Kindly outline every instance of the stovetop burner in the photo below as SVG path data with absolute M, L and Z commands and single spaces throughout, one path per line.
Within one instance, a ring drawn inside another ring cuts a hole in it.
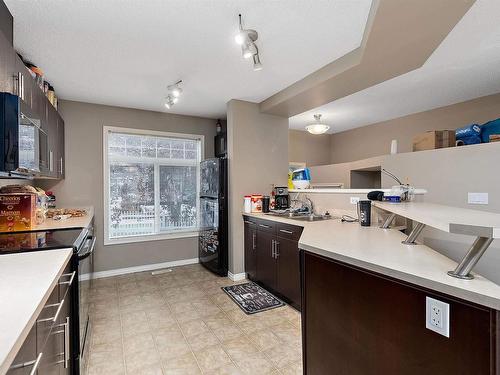
M 85 229 L 79 228 L 77 229 L 66 229 L 46 231 L 17 232 L 7 233 L 0 233 L 0 255 L 3 254 L 15 253 L 64 248 L 78 247 L 80 242 L 85 238 L 84 233 Z

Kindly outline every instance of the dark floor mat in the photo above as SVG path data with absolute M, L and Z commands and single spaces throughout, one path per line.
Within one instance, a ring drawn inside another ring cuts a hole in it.
M 229 295 L 246 314 L 253 314 L 286 305 L 286 304 L 272 294 L 253 282 L 246 283 L 222 287 L 225 293 Z

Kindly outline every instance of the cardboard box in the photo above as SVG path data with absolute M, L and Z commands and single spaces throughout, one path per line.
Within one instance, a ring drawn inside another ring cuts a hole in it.
M 500 141 L 500 134 L 492 134 L 490 135 L 489 136 L 489 141 L 492 142 L 496 142 Z
M 24 231 L 31 230 L 36 224 L 36 210 L 37 194 L 26 194 L 20 193 L 18 194 L 0 194 L 0 231 L 5 232 Z
M 418 151 L 429 150 L 448 147 L 454 147 L 456 143 L 455 132 L 454 130 L 445 130 L 441 131 L 429 131 L 418 135 L 414 137 L 412 143 L 413 147 L 413 151 Z

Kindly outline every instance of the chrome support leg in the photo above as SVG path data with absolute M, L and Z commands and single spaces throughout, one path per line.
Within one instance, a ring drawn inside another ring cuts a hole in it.
M 416 240 L 419 235 L 424 228 L 426 224 L 418 223 L 414 226 L 412 230 L 408 236 L 406 240 L 402 241 L 403 244 L 408 245 L 416 245 Z
M 392 223 L 396 216 L 396 214 L 392 213 L 391 213 L 384 222 L 382 226 L 381 227 L 382 229 L 386 229 L 390 228 L 391 223 Z
M 472 245 L 455 270 L 448 272 L 448 275 L 456 278 L 470 280 L 474 278 L 470 273 L 472 269 L 477 263 L 482 256 L 493 241 L 493 238 L 485 237 L 477 237 Z

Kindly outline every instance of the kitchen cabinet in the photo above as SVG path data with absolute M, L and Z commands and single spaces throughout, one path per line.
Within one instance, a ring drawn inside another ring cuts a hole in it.
M 21 113 L 29 118 L 40 129 L 39 140 L 39 156 L 38 166 L 41 172 L 34 178 L 64 178 L 64 122 L 60 115 L 48 100 L 44 93 L 35 80 L 4 35 L 0 32 L 0 92 L 4 92 L 19 96 Z M 3 172 L 13 172 L 10 169 Z M 30 169 L 37 169 L 30 166 Z M 0 138 L 0 142 L 5 141 Z
M 300 261 L 298 243 L 303 228 L 298 226 L 244 216 L 244 232 L 245 270 L 249 279 L 258 283 L 286 301 L 300 311 L 301 301 L 300 276 Z
M 245 219 L 244 224 L 244 234 L 245 246 L 244 244 L 245 252 L 245 272 L 247 273 L 247 277 L 252 281 L 257 280 L 256 270 L 257 258 L 256 259 L 257 251 L 256 253 L 257 245 L 257 233 L 256 224 L 250 220 Z
M 0 91 L 15 94 L 15 86 L 17 74 L 15 62 L 17 57 L 14 50 L 9 42 L 4 35 L 0 33 Z
M 41 311 L 37 317 L 33 326 L 8 371 L 6 375 L 24 375 L 31 374 L 35 366 L 37 375 L 70 375 L 71 369 L 72 348 L 70 344 L 71 320 L 71 307 L 73 295 L 71 286 L 75 279 L 75 273 L 70 272 L 70 264 L 68 264 Z
M 13 43 L 13 17 L 10 12 L 3 0 L 0 0 L 0 34 L 7 39 L 7 40 L 11 46 Z
M 260 230 L 257 236 L 257 270 L 256 268 L 257 281 L 274 291 L 276 291 L 276 259 L 274 256 L 274 245 L 275 237 L 272 233 Z
M 347 374 L 354 375 L 377 374 L 403 374 L 407 375 L 434 374 L 499 374 L 498 330 L 500 319 L 498 311 L 402 281 L 305 251 L 302 256 L 303 303 L 302 308 L 304 374 Z M 450 338 L 440 335 L 426 328 L 426 296 L 440 300 L 450 305 Z

